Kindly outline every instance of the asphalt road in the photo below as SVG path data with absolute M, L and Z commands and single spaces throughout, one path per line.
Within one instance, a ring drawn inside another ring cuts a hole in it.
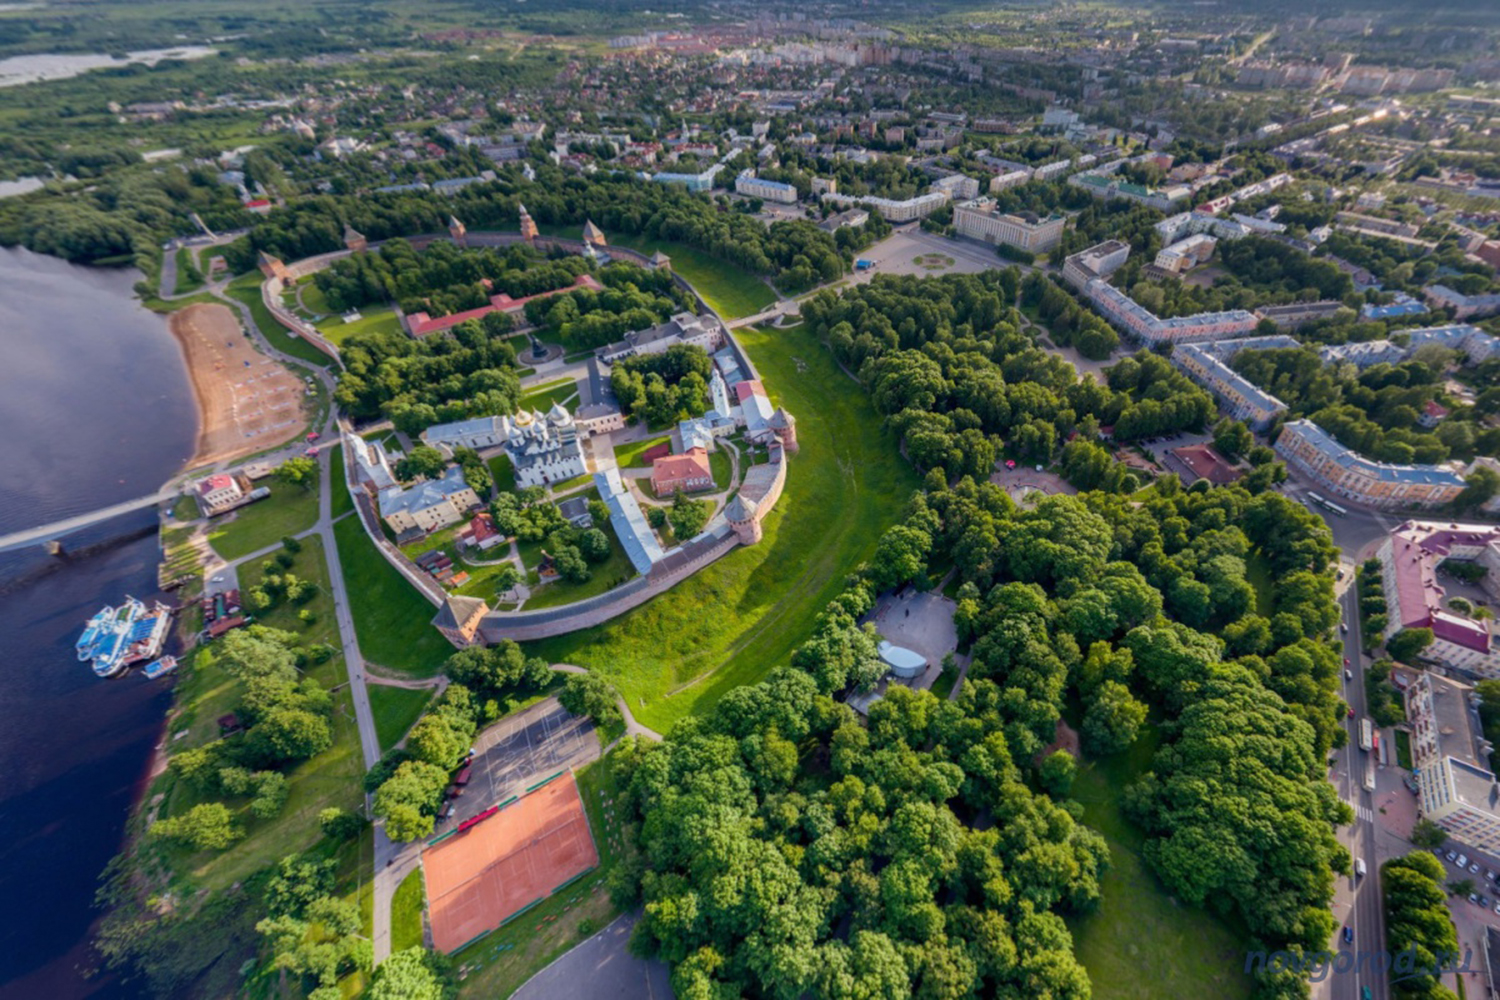
M 659 960 L 646 961 L 630 955 L 627 946 L 636 918 L 633 914 L 619 918 L 598 934 L 570 950 L 529 980 L 513 994 L 513 1000 L 669 1000 L 673 997 L 668 966 Z
M 1378 875 L 1381 858 L 1377 853 L 1377 831 L 1374 819 L 1375 797 L 1363 784 L 1366 765 L 1373 767 L 1372 755 L 1359 749 L 1358 726 L 1364 715 L 1367 658 L 1363 655 L 1357 623 L 1357 589 L 1351 584 L 1339 600 L 1344 618 L 1351 628 L 1343 637 L 1343 650 L 1353 677 L 1344 681 L 1344 698 L 1355 710 L 1355 717 L 1346 721 L 1350 739 L 1338 754 L 1333 783 L 1341 798 L 1355 808 L 1356 815 L 1353 824 L 1341 833 L 1354 858 L 1364 860 L 1368 874 L 1341 878 L 1336 888 L 1334 911 L 1342 920 L 1332 948 L 1350 951 L 1383 950 L 1385 937 Z M 1357 967 L 1346 974 L 1332 974 L 1326 980 L 1329 1000 L 1362 1000 L 1361 987 L 1370 987 L 1372 1000 L 1386 1000 L 1390 990 L 1385 976 L 1371 973 L 1366 967 Z M 1342 938 L 1345 925 L 1353 930 L 1354 940 L 1347 945 Z

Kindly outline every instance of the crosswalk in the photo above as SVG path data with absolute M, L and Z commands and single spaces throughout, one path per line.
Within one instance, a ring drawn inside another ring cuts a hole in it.
M 1354 808 L 1357 819 L 1362 822 L 1374 823 L 1374 815 L 1373 811 L 1370 807 L 1363 805 L 1356 805 Z

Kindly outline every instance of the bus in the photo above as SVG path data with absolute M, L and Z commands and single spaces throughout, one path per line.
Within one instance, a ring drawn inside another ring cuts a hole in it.
M 1315 502 L 1321 505 L 1327 502 L 1322 496 L 1315 492 L 1308 491 L 1307 496 Z
M 1347 510 L 1340 506 L 1331 502 L 1325 501 L 1323 506 L 1332 513 L 1339 516 L 1343 516 L 1347 515 Z
M 1363 782 L 1363 786 L 1367 791 L 1374 792 L 1376 789 L 1375 767 L 1373 759 L 1369 759 L 1366 764 Z
M 1368 752 L 1373 748 L 1373 729 L 1371 721 L 1367 718 L 1360 719 L 1359 734 L 1359 744 L 1361 751 Z

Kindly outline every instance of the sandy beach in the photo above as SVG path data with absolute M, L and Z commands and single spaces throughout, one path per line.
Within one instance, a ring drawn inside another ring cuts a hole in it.
M 194 304 L 170 315 L 170 328 L 182 348 L 199 409 L 199 433 L 191 465 L 200 466 L 222 462 L 264 451 L 300 436 L 306 428 L 306 388 L 297 376 L 276 362 L 257 352 L 242 331 L 238 319 L 228 306 L 217 304 Z

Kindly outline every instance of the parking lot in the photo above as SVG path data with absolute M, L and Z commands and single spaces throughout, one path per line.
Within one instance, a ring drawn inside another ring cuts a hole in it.
M 589 719 L 572 715 L 562 708 L 554 697 L 550 697 L 511 718 L 507 718 L 480 733 L 476 740 L 469 783 L 455 802 L 454 815 L 438 823 L 438 831 L 443 832 L 486 809 L 524 791 L 528 787 L 562 770 L 579 768 L 601 756 L 601 746 L 593 725 Z

